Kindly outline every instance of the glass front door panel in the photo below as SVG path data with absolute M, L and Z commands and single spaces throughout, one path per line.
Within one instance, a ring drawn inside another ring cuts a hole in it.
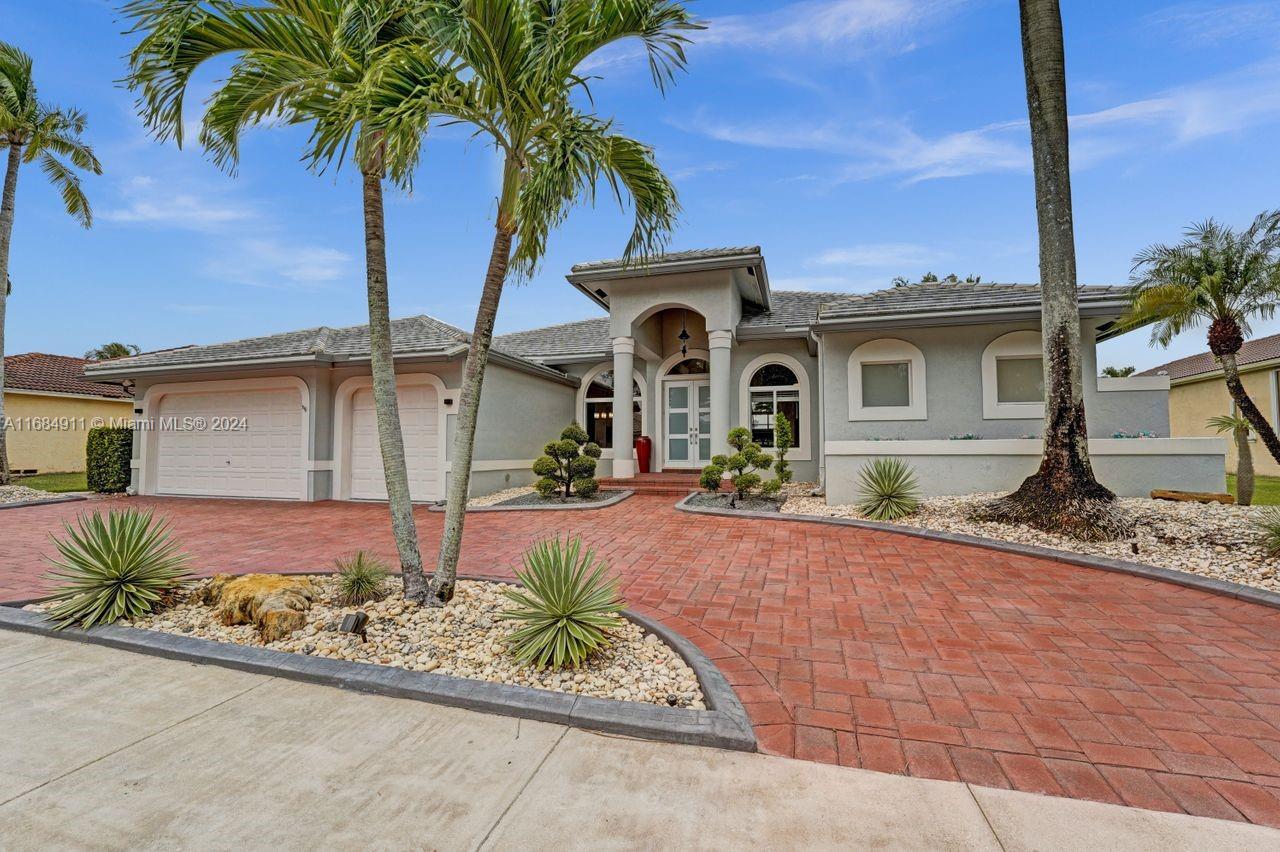
M 698 445 L 699 455 L 698 460 L 700 464 L 709 463 L 711 454 L 710 395 L 709 383 L 699 383 L 697 387 L 698 411 Z
M 668 380 L 665 391 L 666 461 L 669 466 L 684 468 L 699 468 L 709 463 L 711 452 L 710 405 L 709 383 L 705 381 L 672 382 Z

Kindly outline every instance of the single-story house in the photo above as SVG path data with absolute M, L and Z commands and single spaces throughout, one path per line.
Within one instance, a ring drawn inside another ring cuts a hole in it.
M 1146 377 L 1160 377 L 1169 380 L 1170 434 L 1174 436 L 1198 437 L 1218 434 L 1205 423 L 1211 417 L 1232 413 L 1235 407 L 1226 387 L 1222 370 L 1213 354 L 1208 351 L 1169 362 L 1136 375 Z M 1280 334 L 1246 341 L 1237 355 L 1237 363 L 1245 391 L 1274 428 L 1280 421 Z M 1280 466 L 1252 436 L 1257 451 L 1252 455 L 1256 473 L 1280 477 Z M 1235 444 L 1231 441 L 1226 462 L 1233 473 L 1237 462 Z
M 88 430 L 96 425 L 128 425 L 134 408 L 129 392 L 119 384 L 87 379 L 82 375 L 89 362 L 82 358 L 36 353 L 4 357 L 4 407 L 8 456 L 11 470 L 16 473 L 59 472 L 80 472 L 86 468 L 85 448 Z
M 1043 404 L 1038 286 L 949 283 L 917 284 L 866 294 L 772 291 L 760 247 L 671 252 L 637 269 L 614 260 L 576 265 L 566 278 L 604 316 L 496 337 L 483 391 L 472 477 L 474 494 L 532 482 L 531 463 L 567 423 L 577 419 L 604 449 L 600 474 L 625 479 L 636 475 L 635 437 L 650 436 L 658 471 L 696 471 L 725 448 L 728 429 L 743 424 L 766 447 L 773 443 L 772 418 L 779 411 L 791 420 L 797 446 L 789 454 L 797 480 L 822 480 L 832 503 L 853 500 L 859 467 L 876 456 L 904 456 L 918 469 L 923 490 L 932 495 L 1013 487 L 1038 465 Z M 347 500 L 384 498 L 371 388 L 367 327 L 309 329 L 248 340 L 144 354 L 86 368 L 93 379 L 132 380 L 137 388 L 134 486 L 140 493 Z M 1095 466 L 1101 479 L 1122 494 L 1142 494 L 1154 487 L 1223 490 L 1225 439 L 1169 439 L 1168 380 L 1157 377 L 1087 380 L 1085 390 Z M 467 334 L 429 316 L 395 320 L 393 333 L 412 492 L 417 501 L 444 497 Z M 1095 341 L 1108 337 L 1125 304 L 1121 287 L 1082 287 L 1083 374 L 1095 375 Z M 1119 430 L 1152 432 L 1160 438 L 1112 439 Z M 954 440 L 970 432 L 981 439 Z

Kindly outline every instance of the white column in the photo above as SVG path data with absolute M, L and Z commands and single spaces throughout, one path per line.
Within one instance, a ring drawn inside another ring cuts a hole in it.
M 728 453 L 727 434 L 730 428 L 730 400 L 731 384 L 730 380 L 731 348 L 733 340 L 733 332 L 725 330 L 714 330 L 708 332 L 710 360 L 710 419 L 712 434 L 712 455 Z
M 614 363 L 613 367 L 614 385 L 613 410 L 613 478 L 634 478 L 633 446 L 635 437 L 633 433 L 633 394 L 632 390 L 635 343 L 632 337 L 613 338 Z

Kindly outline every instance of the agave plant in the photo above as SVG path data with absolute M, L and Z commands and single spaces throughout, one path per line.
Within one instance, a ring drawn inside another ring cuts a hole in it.
M 861 469 L 859 488 L 861 498 L 857 505 L 863 515 L 874 520 L 892 521 L 914 513 L 919 506 L 917 478 L 909 465 L 899 458 L 877 458 Z
M 1264 510 L 1252 520 L 1251 524 L 1257 535 L 1257 542 L 1270 559 L 1280 557 L 1280 509 L 1270 508 Z
M 610 644 L 608 631 L 622 625 L 618 613 L 625 605 L 618 593 L 616 578 L 606 578 L 607 564 L 597 560 L 593 549 L 583 550 L 581 538 L 563 541 L 552 539 L 535 544 L 524 555 L 525 569 L 515 571 L 524 588 L 511 588 L 503 592 L 518 607 L 501 613 L 500 618 L 524 623 L 510 637 L 510 646 L 517 659 L 543 667 L 579 667 L 591 653 Z
M 62 629 L 75 624 L 87 628 L 147 614 L 174 588 L 190 577 L 185 556 L 171 536 L 167 523 L 153 520 L 152 512 L 129 509 L 122 511 L 110 511 L 105 518 L 97 512 L 79 517 L 76 529 L 65 523 L 66 537 L 53 539 L 61 559 L 50 559 L 55 569 L 45 576 L 62 584 L 47 600 L 58 602 L 47 614 Z
M 342 606 L 354 606 L 383 598 L 382 586 L 388 574 L 386 563 L 364 550 L 359 550 L 350 558 L 337 560 L 339 592 L 338 603 Z

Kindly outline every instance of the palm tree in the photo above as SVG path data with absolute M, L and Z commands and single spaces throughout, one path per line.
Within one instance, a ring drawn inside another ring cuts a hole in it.
M 1114 494 L 1095 479 L 1089 454 L 1080 358 L 1080 325 L 1069 162 L 1063 31 L 1058 0 L 1020 0 L 1021 33 L 1031 135 L 1038 227 L 1042 300 L 1041 317 L 1045 379 L 1045 413 L 1042 460 L 1038 471 L 1022 483 L 1018 490 L 983 506 L 977 514 L 992 520 L 1025 524 L 1086 540 L 1111 539 L 1127 535 L 1132 526 L 1116 507 Z
M 1271 319 L 1280 303 L 1280 210 L 1260 213 L 1248 228 L 1239 233 L 1210 219 L 1187 228 L 1182 241 L 1174 245 L 1154 244 L 1135 256 L 1130 309 L 1121 326 L 1130 329 L 1152 322 L 1151 343 L 1166 348 L 1179 333 L 1208 323 L 1208 347 L 1222 369 L 1227 389 L 1241 416 L 1246 419 L 1273 457 L 1280 462 L 1280 442 L 1274 429 L 1246 392 L 1239 375 L 1236 355 L 1250 331 L 1251 318 Z
M 86 352 L 84 357 L 88 360 L 99 361 L 125 357 L 138 354 L 142 350 L 136 345 L 117 342 L 110 342 Z
M 140 93 L 139 112 L 158 138 L 182 142 L 183 101 L 194 73 L 204 62 L 229 55 L 236 58 L 204 112 L 199 141 L 219 165 L 233 171 L 239 157 L 240 137 L 246 129 L 270 121 L 310 125 L 313 133 L 305 156 L 312 168 L 339 167 L 350 157 L 360 170 L 365 244 L 373 394 L 392 526 L 402 570 L 406 598 L 421 598 L 426 584 L 412 506 L 397 398 L 389 311 L 383 180 L 406 184 L 419 156 L 421 135 L 416 131 L 411 139 L 389 139 L 387 130 L 375 130 L 368 121 L 364 102 L 352 96 L 381 51 L 400 41 L 414 38 L 419 45 L 435 4 L 383 0 L 270 0 L 260 3 L 219 0 L 135 0 L 124 7 L 143 37 L 132 53 L 128 85 Z M 431 50 L 423 52 L 435 75 L 449 76 L 449 68 L 430 62 Z
M 456 579 L 482 383 L 501 295 L 509 273 L 528 278 L 543 257 L 549 233 L 579 201 L 593 199 L 597 183 L 605 182 L 621 205 L 625 192 L 634 204 L 634 225 L 624 256 L 639 259 L 661 249 L 680 209 L 673 186 L 657 165 L 651 148 L 613 131 L 612 123 L 573 105 L 574 93 L 587 94 L 582 64 L 602 47 L 634 37 L 645 46 L 654 82 L 661 90 L 685 64 L 686 33 L 698 28 L 680 0 L 561 0 L 555 3 L 526 0 L 446 0 L 449 11 L 432 35 L 466 66 L 468 74 L 444 79 L 433 71 L 437 61 L 430 44 L 392 50 L 383 58 L 381 71 L 371 76 L 370 95 L 385 126 L 397 138 L 408 138 L 401 128 L 421 128 L 437 114 L 474 127 L 504 158 L 491 252 L 464 369 L 440 554 L 426 603 L 438 605 L 451 600 Z
M 13 45 L 0 41 L 0 144 L 9 150 L 0 205 L 0 282 L 6 282 L 0 289 L 0 389 L 4 378 L 3 360 L 6 305 L 9 291 L 9 258 L 14 221 L 18 172 L 22 165 L 37 163 L 46 177 L 59 191 L 66 211 L 87 229 L 93 223 L 90 205 L 82 190 L 76 169 L 101 174 L 101 166 L 91 148 L 80 138 L 86 126 L 86 116 L 78 110 L 53 107 L 38 100 L 31 57 Z M 10 483 L 10 469 L 8 465 L 3 397 L 0 392 L 0 486 Z
M 1251 423 L 1237 412 L 1231 414 L 1215 416 L 1207 420 L 1206 427 L 1215 429 L 1219 434 L 1231 432 L 1236 444 L 1238 458 L 1237 462 L 1236 503 L 1243 506 L 1251 505 L 1254 492 L 1254 471 L 1249 443 L 1249 434 L 1251 430 Z

